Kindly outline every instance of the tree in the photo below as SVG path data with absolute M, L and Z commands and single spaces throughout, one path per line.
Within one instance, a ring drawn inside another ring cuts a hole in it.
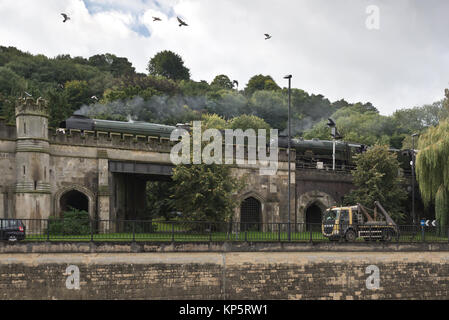
M 206 81 L 202 80 L 200 82 L 196 82 L 191 80 L 183 80 L 178 83 L 180 84 L 179 85 L 180 89 L 185 96 L 193 97 L 196 96 L 205 96 L 210 90 L 210 86 Z
M 287 97 L 280 91 L 275 92 L 266 90 L 262 90 L 260 91 L 256 91 L 252 96 L 250 100 L 250 107 L 253 114 L 263 119 L 273 128 L 281 130 L 285 129 L 287 126 L 288 114 L 287 101 Z
M 149 61 L 147 69 L 150 75 L 158 75 L 166 77 L 173 80 L 189 80 L 190 76 L 190 72 L 188 68 L 184 66 L 184 63 L 181 57 L 177 54 L 171 51 L 166 50 L 158 53 Z
M 218 89 L 224 89 L 231 90 L 233 87 L 232 83 L 228 76 L 222 74 L 216 76 L 211 83 L 211 87 Z
M 194 165 L 177 165 L 173 171 L 174 193 L 175 204 L 179 211 L 182 211 L 182 217 L 189 220 L 221 222 L 230 220 L 236 206 L 234 195 L 239 188 L 239 181 L 231 175 L 231 166 L 214 164 L 209 165 L 203 164 L 198 164 Z
M 67 98 L 63 91 L 59 91 L 55 89 L 51 89 L 46 93 L 47 105 L 48 105 L 50 118 L 49 119 L 49 126 L 55 128 L 59 127 L 60 122 L 71 116 L 73 112 L 70 107 L 68 103 Z
M 88 64 L 96 67 L 103 71 L 110 71 L 114 76 L 135 75 L 135 69 L 132 65 L 127 58 L 122 57 L 118 57 L 109 53 L 104 54 L 98 54 L 93 56 L 88 59 Z
M 175 213 L 174 201 L 171 197 L 172 193 L 173 183 L 172 181 L 149 181 L 146 188 L 147 200 L 147 205 L 149 216 L 148 218 L 153 218 L 162 217 L 168 220 L 175 217 L 174 213 Z
M 394 133 L 394 124 L 391 117 L 383 116 L 374 111 L 363 111 L 358 103 L 356 105 L 340 109 L 330 116 L 336 121 L 337 129 L 346 141 L 356 142 L 368 145 L 381 144 L 390 144 L 390 141 Z M 326 120 L 322 120 L 311 129 L 307 131 L 303 136 L 307 139 L 315 138 L 324 139 L 330 139 L 330 131 L 326 124 Z
M 442 117 L 441 116 L 444 108 L 442 100 L 429 105 L 425 105 L 420 107 L 416 107 L 407 109 L 401 109 L 394 112 L 392 116 L 396 129 L 400 133 L 404 133 L 410 135 L 414 133 L 418 133 L 423 131 L 429 127 L 438 125 L 438 124 Z
M 230 165 L 216 164 L 212 164 L 208 165 L 203 163 L 201 164 L 181 164 L 176 166 L 173 171 L 172 181 L 174 181 L 173 190 L 173 197 L 176 208 L 182 212 L 182 217 L 189 220 L 219 222 L 229 221 L 232 217 L 236 204 L 234 196 L 243 186 L 244 182 L 232 174 Z M 224 120 L 215 115 L 209 117 L 210 121 L 202 122 L 203 130 L 214 127 L 217 123 L 222 124 Z
M 404 190 L 402 178 L 398 176 L 399 168 L 399 163 L 395 154 L 390 153 L 387 146 L 376 145 L 364 153 L 356 156 L 356 169 L 352 172 L 353 178 L 353 182 L 357 189 L 350 192 L 345 198 L 345 203 L 353 205 L 359 203 L 367 207 L 373 207 L 375 201 L 379 201 L 395 222 L 401 222 L 406 216 L 402 212 L 402 203 L 406 198 L 406 191 Z
M 418 142 L 418 153 L 416 159 L 416 176 L 423 201 L 427 207 L 434 201 L 436 219 L 438 222 L 439 233 L 446 234 L 446 227 L 448 226 L 449 202 L 449 119 L 440 123 L 438 126 L 429 128 L 426 132 L 421 135 Z
M 203 114 L 201 118 L 202 123 L 202 127 L 205 129 L 210 128 L 221 130 L 225 129 L 227 125 L 226 120 L 216 114 Z
M 206 110 L 210 113 L 215 113 L 227 119 L 240 115 L 248 111 L 248 101 L 245 96 L 235 91 L 231 90 L 222 90 L 216 91 L 211 91 L 207 93 Z
M 444 111 L 445 109 L 444 116 L 445 119 L 448 118 L 449 114 L 449 89 L 445 89 L 445 98 L 443 103 Z
M 252 77 L 248 82 L 244 90 L 246 94 L 251 95 L 255 92 L 259 90 L 280 90 L 280 88 L 275 82 L 272 78 L 272 77 L 268 75 L 266 76 L 260 74 Z
M 4 95 L 18 95 L 22 94 L 26 86 L 24 79 L 8 68 L 0 67 L 0 92 Z
M 267 137 L 270 129 L 270 125 L 267 123 L 261 118 L 253 115 L 248 115 L 244 114 L 237 117 L 230 119 L 228 127 L 231 129 L 241 129 L 244 131 L 248 129 L 254 129 L 257 135 L 257 130 L 259 129 L 263 129 L 267 130 Z
M 78 109 L 84 104 L 89 104 L 91 101 L 91 95 L 92 93 L 86 81 L 82 80 L 83 81 L 74 80 L 66 83 L 64 91 L 67 96 L 67 101 L 72 111 L 76 111 Z
M 263 120 L 263 119 L 253 115 L 249 115 L 243 114 L 243 115 L 236 117 L 232 119 L 228 122 L 228 128 L 235 130 L 240 129 L 244 131 L 248 129 L 253 129 L 257 135 L 259 129 L 264 129 L 266 134 L 267 144 L 270 140 L 270 129 L 271 129 L 270 125 Z

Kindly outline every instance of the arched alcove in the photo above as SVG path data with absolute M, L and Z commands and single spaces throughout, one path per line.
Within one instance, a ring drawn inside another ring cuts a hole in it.
M 306 221 L 307 230 L 311 230 L 309 229 L 315 230 L 320 229 L 321 225 L 323 210 L 322 206 L 318 205 L 319 204 L 315 202 L 313 203 L 307 207 L 305 215 L 306 216 L 305 223 Z
M 89 200 L 87 196 L 81 192 L 77 190 L 70 190 L 66 192 L 60 197 L 60 199 L 59 204 L 61 213 L 67 211 L 68 211 L 72 208 L 89 212 Z
M 297 204 L 297 221 L 299 230 L 305 230 L 305 227 L 309 222 L 314 223 L 321 223 L 321 220 L 318 221 L 318 217 L 322 215 L 325 210 L 335 204 L 335 200 L 328 194 L 321 191 L 315 190 L 300 195 Z M 321 212 L 318 215 L 318 210 Z M 315 230 L 315 226 L 313 230 Z
M 88 188 L 78 185 L 73 185 L 68 187 L 62 188 L 55 193 L 54 198 L 54 215 L 60 217 L 62 212 L 66 210 L 68 206 L 87 211 L 89 213 L 89 217 L 93 219 L 95 218 L 95 202 L 96 196 Z
M 261 205 L 260 201 L 253 197 L 249 197 L 242 201 L 240 208 L 240 227 L 241 231 L 258 231 L 262 230 L 262 214 Z

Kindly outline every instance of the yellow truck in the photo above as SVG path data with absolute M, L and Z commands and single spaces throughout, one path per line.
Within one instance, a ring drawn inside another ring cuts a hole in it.
M 354 206 L 338 207 L 334 207 L 327 209 L 323 216 L 322 225 L 322 234 L 332 241 L 345 240 L 349 242 L 355 241 L 358 238 L 362 238 L 366 241 L 390 241 L 395 237 L 399 235 L 399 230 L 397 225 L 391 218 L 379 202 L 375 201 L 374 211 L 359 204 Z M 367 212 L 372 211 L 373 217 Z

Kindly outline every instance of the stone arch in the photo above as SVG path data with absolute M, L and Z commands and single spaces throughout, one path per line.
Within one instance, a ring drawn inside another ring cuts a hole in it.
M 240 205 L 240 231 L 245 231 L 249 230 L 254 231 L 262 231 L 262 217 L 261 202 L 257 199 L 253 197 L 248 197 L 242 201 Z
M 316 191 L 311 191 L 303 194 L 299 197 L 297 205 L 297 221 L 300 225 L 307 222 L 307 211 L 314 207 L 318 209 L 322 212 L 326 209 L 332 206 L 336 203 L 332 196 L 324 192 L 319 191 L 315 190 Z
M 236 208 L 234 216 L 234 221 L 239 222 L 241 221 L 241 206 L 244 200 L 249 198 L 253 198 L 256 200 L 260 203 L 260 222 L 264 224 L 267 220 L 266 212 L 266 202 L 265 198 L 261 196 L 261 195 L 255 192 L 246 192 L 248 193 L 243 194 L 238 197 L 237 201 L 239 205 Z
M 61 216 L 61 200 L 64 196 L 72 192 L 79 193 L 83 195 L 87 198 L 88 204 L 87 206 L 90 219 L 95 217 L 95 194 L 85 187 L 78 185 L 72 185 L 67 187 L 62 188 L 57 191 L 54 198 L 54 212 L 56 216 Z

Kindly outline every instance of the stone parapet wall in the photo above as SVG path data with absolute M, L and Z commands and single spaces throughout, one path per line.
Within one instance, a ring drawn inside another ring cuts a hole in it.
M 2 299 L 236 299 L 416 299 L 446 299 L 449 295 L 449 252 L 403 252 L 399 253 L 341 252 L 328 253 L 324 252 L 305 253 L 298 252 L 182 253 L 177 253 L 101 254 L 0 254 L 0 295 Z M 69 275 L 67 271 L 68 267 L 79 270 L 79 289 L 66 284 Z M 375 275 L 374 269 L 378 271 L 377 283 L 370 278 Z

